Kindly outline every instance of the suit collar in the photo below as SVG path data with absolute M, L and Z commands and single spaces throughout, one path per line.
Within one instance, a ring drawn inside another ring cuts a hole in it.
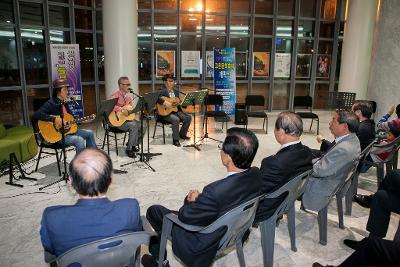
M 281 152 L 294 149 L 303 145 L 302 144 L 299 140 L 299 142 L 292 144 L 288 146 L 286 146 L 280 149 L 276 154 L 280 153 Z
M 76 204 L 76 205 L 83 206 L 99 205 L 104 204 L 110 202 L 110 200 L 106 197 L 100 197 L 102 198 L 85 199 L 79 198 Z

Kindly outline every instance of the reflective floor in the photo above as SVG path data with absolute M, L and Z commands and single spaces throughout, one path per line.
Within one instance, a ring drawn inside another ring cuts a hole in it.
M 186 194 L 191 189 L 202 189 L 206 184 L 222 178 L 226 171 L 219 160 L 218 142 L 208 138 L 200 142 L 201 152 L 191 147 L 185 148 L 172 146 L 171 128 L 166 127 L 166 145 L 163 144 L 162 129 L 158 127 L 155 139 L 151 138 L 154 127 L 150 124 L 150 151 L 162 153 L 162 155 L 153 157 L 149 162 L 154 172 L 141 162 L 134 162 L 124 154 L 121 134 L 119 156 L 116 156 L 115 148 L 112 144 L 110 153 L 115 168 L 126 170 L 128 174 L 115 174 L 107 196 L 112 200 L 125 197 L 133 197 L 139 200 L 142 216 L 150 205 L 160 203 L 171 209 L 179 209 Z M 38 182 L 18 181 L 25 186 L 21 189 L 4 184 L 8 177 L 0 177 L 0 266 L 45 266 L 39 235 L 41 215 L 45 207 L 53 205 L 72 204 L 76 201 L 77 196 L 66 182 L 60 182 L 41 191 L 37 190 L 41 185 L 50 183 L 59 179 L 54 155 L 41 160 L 38 172 L 31 175 L 40 179 Z M 328 213 L 328 243 L 325 247 L 319 244 L 318 226 L 316 215 L 299 210 L 299 203 L 296 203 L 296 220 L 297 252 L 291 251 L 285 216 L 276 230 L 274 266 L 310 266 L 315 261 L 334 265 L 343 261 L 352 251 L 344 246 L 342 241 L 346 238 L 360 239 L 368 234 L 365 230 L 369 210 L 354 204 L 352 216 L 344 216 L 345 230 L 339 229 L 335 202 L 330 207 Z M 276 113 L 270 113 L 269 119 L 268 135 L 262 129 L 262 119 L 251 118 L 249 128 L 255 131 L 260 141 L 260 147 L 254 162 L 254 166 L 259 166 L 263 158 L 275 153 L 279 147 L 274 138 L 273 129 Z M 259 229 L 253 229 L 244 248 L 245 257 L 247 266 L 262 266 L 261 242 Z M 360 177 L 359 192 L 366 193 L 376 191 L 376 170 L 372 169 Z M 315 125 L 310 133 L 309 130 L 310 121 L 304 121 L 305 131 L 300 140 L 312 148 L 318 148 Z M 332 140 L 328 125 L 331 116 L 330 112 L 318 112 L 320 116 L 320 133 Z M 227 256 L 217 259 L 213 266 L 238 266 L 236 252 L 232 251 Z M 220 140 L 224 140 L 225 130 L 221 130 L 221 123 L 215 123 L 211 120 L 209 127 L 209 137 Z M 398 224 L 398 216 L 393 214 L 387 239 L 392 239 Z M 101 126 L 93 125 L 85 125 L 95 130 L 98 144 L 102 144 L 103 132 Z M 173 256 L 170 243 L 167 248 L 169 250 L 168 257 L 172 266 L 181 266 Z M 196 141 L 203 135 L 200 121 L 196 119 Z M 36 161 L 31 161 L 24 165 L 28 171 L 33 171 Z M 75 152 L 68 151 L 67 161 L 71 160 Z M 193 144 L 193 139 L 181 143 L 186 144 Z M 193 137 L 193 124 L 189 130 Z M 229 127 L 233 127 L 233 122 L 229 122 Z M 147 138 L 144 144 L 147 150 Z M 128 163 L 124 168 L 119 166 Z M 147 252 L 145 246 L 142 252 Z

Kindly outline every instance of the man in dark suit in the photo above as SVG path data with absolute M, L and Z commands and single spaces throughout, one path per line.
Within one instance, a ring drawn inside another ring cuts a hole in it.
M 162 224 L 163 216 L 169 213 L 175 212 L 183 223 L 200 226 L 206 226 L 212 223 L 231 209 L 259 195 L 261 186 L 261 178 L 258 168 L 250 167 L 258 148 L 258 140 L 254 133 L 246 129 L 240 128 L 232 128 L 227 131 L 227 135 L 221 149 L 220 153 L 222 164 L 227 168 L 227 173 L 224 178 L 206 186 L 201 193 L 196 190 L 191 190 L 186 197 L 183 205 L 179 211 L 172 211 L 162 206 L 158 205 L 151 206 L 147 211 L 146 216 L 156 231 L 160 234 L 162 231 Z M 211 265 L 218 249 L 219 241 L 226 232 L 226 228 L 221 228 L 210 234 L 203 234 L 188 232 L 179 227 L 174 226 L 172 230 L 172 248 L 174 252 L 187 266 L 195 267 L 205 267 Z M 145 267 L 152 266 L 157 266 L 158 253 L 159 247 L 159 238 L 153 238 L 150 242 L 149 250 L 152 256 L 147 254 L 142 257 L 142 263 Z M 163 266 L 169 266 L 166 260 Z
M 312 153 L 311 149 L 301 143 L 299 139 L 303 131 L 303 124 L 300 116 L 292 112 L 283 112 L 278 115 L 275 125 L 274 133 L 276 141 L 281 144 L 281 148 L 276 154 L 263 159 L 260 169 L 262 177 L 262 193 L 268 193 L 277 189 L 286 183 L 291 179 L 305 171 L 312 168 Z M 284 198 L 286 196 L 281 196 L 281 197 L 271 200 L 260 202 L 255 219 L 255 223 L 263 221 L 267 219 L 273 214 Z
M 62 205 L 49 207 L 45 209 L 42 217 L 40 233 L 42 244 L 47 255 L 50 254 L 58 256 L 74 247 L 104 238 L 113 236 L 127 232 L 133 232 L 142 230 L 142 226 L 138 201 L 135 199 L 123 199 L 111 201 L 105 196 L 112 179 L 112 162 L 108 155 L 99 149 L 87 148 L 76 154 L 69 166 L 70 175 L 69 180 L 75 190 L 79 195 L 79 199 L 75 205 Z
M 181 145 L 178 139 L 182 139 L 187 140 L 191 138 L 187 134 L 191 121 L 192 117 L 188 114 L 183 112 L 179 106 L 178 108 L 178 112 L 173 112 L 166 116 L 161 116 L 162 119 L 172 124 L 173 140 L 173 145 L 180 147 Z M 160 90 L 160 97 L 157 102 L 157 103 L 166 107 L 166 108 L 170 108 L 173 104 L 167 99 L 171 99 L 177 97 L 179 98 L 179 91 L 174 90 L 175 84 L 174 78 L 173 74 L 166 74 L 163 77 L 164 86 Z M 179 125 L 182 121 L 182 126 L 179 131 Z

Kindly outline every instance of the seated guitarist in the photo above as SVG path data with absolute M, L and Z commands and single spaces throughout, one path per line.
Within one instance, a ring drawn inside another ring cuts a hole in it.
M 57 128 L 61 128 L 61 118 L 56 116 L 60 116 L 62 110 L 63 114 L 71 114 L 70 109 L 68 103 L 63 102 L 68 99 L 68 88 L 69 86 L 67 81 L 63 79 L 57 79 L 53 81 L 53 89 L 52 96 L 34 115 L 34 119 L 44 121 L 50 121 L 54 123 Z M 74 146 L 77 153 L 84 149 L 86 147 L 97 147 L 94 136 L 93 131 L 85 129 L 78 129 L 76 133 L 74 134 L 65 135 L 65 144 L 68 146 Z M 56 142 L 61 144 L 62 141 Z
M 191 138 L 187 134 L 192 119 L 190 115 L 183 112 L 179 106 L 177 112 L 172 112 L 166 116 L 162 116 L 158 115 L 164 120 L 172 124 L 173 138 L 173 145 L 180 147 L 181 145 L 178 139 L 182 139 L 187 140 Z M 179 92 L 174 89 L 174 78 L 173 74 L 167 74 L 163 76 L 163 80 L 164 84 L 161 88 L 161 92 L 160 97 L 157 102 L 158 104 L 163 105 L 167 108 L 173 107 L 172 105 L 168 100 L 168 98 L 172 98 L 179 97 Z M 182 122 L 183 124 L 179 131 L 179 123 Z
M 129 111 L 132 107 L 133 103 L 133 99 L 129 92 L 131 84 L 128 77 L 123 76 L 118 79 L 118 83 L 119 89 L 111 95 L 110 99 L 118 98 L 118 101 L 114 108 L 113 112 L 121 112 L 125 116 L 129 116 Z M 129 132 L 129 137 L 126 149 L 127 156 L 132 158 L 136 157 L 135 152 L 139 152 L 140 137 L 143 136 L 140 132 L 140 122 L 135 119 L 131 120 L 127 120 L 120 126 L 116 128 L 126 132 Z M 144 127 L 143 132 L 146 132 L 145 125 L 142 126 Z

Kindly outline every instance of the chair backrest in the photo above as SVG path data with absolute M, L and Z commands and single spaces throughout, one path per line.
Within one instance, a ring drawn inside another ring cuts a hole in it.
M 222 95 L 210 94 L 205 98 L 205 104 L 208 105 L 215 105 L 222 106 L 223 104 L 223 97 Z
M 34 112 L 38 111 L 43 104 L 49 100 L 49 98 L 37 98 L 33 100 L 33 110 Z
M 240 242 L 243 235 L 251 226 L 254 220 L 256 212 L 260 198 L 260 196 L 258 196 L 236 207 L 229 211 L 219 218 L 213 223 L 201 230 L 200 233 L 208 234 L 213 232 L 222 227 L 227 227 L 227 230 L 224 236 L 220 239 L 218 254 L 231 247 L 235 245 L 239 240 Z
M 110 267 L 131 266 L 135 266 L 136 257 L 139 255 L 138 250 L 141 244 L 148 244 L 150 236 L 147 232 L 142 231 L 138 232 L 124 234 L 113 237 L 103 239 L 79 246 L 72 249 L 59 256 L 56 260 L 58 267 L 65 267 L 73 263 L 79 263 L 83 267 Z
M 34 132 L 35 140 L 37 145 L 40 146 L 40 145 L 43 141 L 44 140 L 40 133 L 37 123 L 37 120 L 32 116 L 31 115 L 30 121 Z
M 291 205 L 299 196 L 303 193 L 305 184 L 308 178 L 313 170 L 311 169 L 300 174 L 293 178 L 276 190 L 264 196 L 264 201 L 269 201 L 266 199 L 274 199 L 280 196 L 285 193 L 287 194 L 285 198 L 281 203 L 277 209 L 276 208 L 274 215 L 270 217 L 279 216 L 287 212 Z
M 347 174 L 344 180 L 340 182 L 336 188 L 332 193 L 330 197 L 331 200 L 333 196 L 338 194 L 342 196 L 346 194 L 351 184 L 352 180 L 357 173 L 357 167 L 360 161 L 359 155 L 357 158 L 356 158 L 348 164 L 343 169 Z
M 311 112 L 312 108 L 312 97 L 310 96 L 295 96 L 294 98 L 293 107 L 305 107 L 310 109 Z
M 380 150 L 385 151 L 390 151 L 389 155 L 387 156 L 385 160 L 382 161 L 382 163 L 391 162 L 394 156 L 400 148 L 400 136 L 399 136 L 396 138 L 391 142 L 387 144 L 383 145 L 379 145 Z
M 265 99 L 263 95 L 247 95 L 245 99 L 245 104 L 247 107 L 252 106 L 263 106 L 264 108 L 265 103 Z

